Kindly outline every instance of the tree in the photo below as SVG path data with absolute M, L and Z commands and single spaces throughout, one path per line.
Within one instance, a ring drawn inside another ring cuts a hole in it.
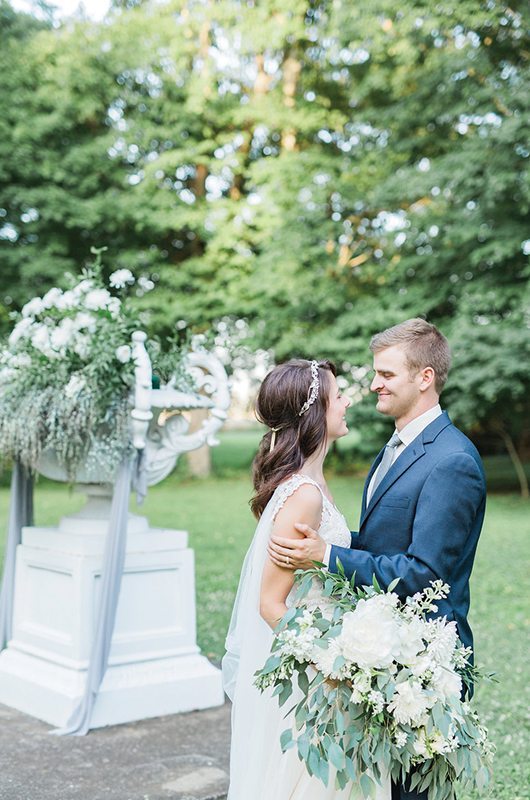
M 163 5 L 120 0 L 100 26 L 83 20 L 52 30 L 28 30 L 23 51 L 12 27 L 4 35 L 12 77 L 0 87 L 0 105 L 3 110 L 0 252 L 4 265 L 0 288 L 17 305 L 84 263 L 91 245 L 109 245 L 109 268 L 125 267 L 160 284 L 158 293 L 137 298 L 144 318 L 165 337 L 179 330 L 204 330 L 225 317 L 247 321 L 253 345 L 273 350 L 277 360 L 296 355 L 332 357 L 357 385 L 360 397 L 368 393 L 368 339 L 376 331 L 411 316 L 424 315 L 448 333 L 464 364 L 470 324 L 477 326 L 477 343 L 486 328 L 527 326 L 528 241 L 525 228 L 529 205 L 527 127 L 528 35 L 520 1 L 508 5 L 487 0 L 405 5 L 389 0 L 360 4 L 311 0 L 247 2 L 240 0 L 174 0 Z M 521 457 L 526 435 L 513 420 L 506 420 L 508 434 Z M 499 360 L 509 363 L 508 336 L 491 334 Z M 497 407 L 487 404 L 489 418 L 479 421 L 482 429 L 495 423 Z M 449 383 L 447 398 L 456 402 Z

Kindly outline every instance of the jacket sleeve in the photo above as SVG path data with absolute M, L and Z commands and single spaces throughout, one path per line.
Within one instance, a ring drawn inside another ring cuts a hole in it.
M 413 526 L 411 542 L 406 552 L 393 555 L 377 555 L 365 550 L 344 548 L 333 546 L 331 550 L 329 568 L 333 572 L 337 571 L 336 559 L 340 559 L 346 574 L 350 577 L 356 572 L 355 585 L 371 585 L 374 575 L 384 589 L 396 578 L 400 578 L 395 591 L 401 596 L 405 597 L 422 590 L 433 580 L 440 579 L 448 582 L 456 565 L 461 557 L 479 509 L 484 500 L 485 488 L 482 472 L 473 457 L 464 452 L 448 455 L 436 465 L 427 478 L 419 496 Z

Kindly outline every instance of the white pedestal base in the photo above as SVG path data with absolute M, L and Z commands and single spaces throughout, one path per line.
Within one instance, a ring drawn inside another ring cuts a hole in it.
M 98 727 L 180 712 L 222 705 L 224 701 L 220 672 L 201 655 L 195 641 L 195 596 L 193 551 L 187 547 L 187 532 L 149 529 L 145 519 L 131 516 L 126 558 L 108 668 L 95 704 L 91 727 Z M 13 638 L 0 656 L 0 702 L 57 726 L 64 726 L 83 693 L 97 614 L 106 519 L 82 515 L 62 519 L 59 528 L 25 528 L 17 556 Z

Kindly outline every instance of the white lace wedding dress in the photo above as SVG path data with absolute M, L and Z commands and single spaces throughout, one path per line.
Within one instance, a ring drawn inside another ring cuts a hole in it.
M 295 748 L 282 753 L 279 742 L 282 731 L 292 724 L 291 717 L 287 720 L 283 717 L 296 701 L 298 688 L 283 708 L 279 708 L 277 697 L 272 697 L 270 692 L 260 693 L 254 685 L 254 673 L 263 666 L 269 654 L 273 638 L 272 631 L 259 614 L 259 604 L 262 572 L 267 555 L 267 545 L 276 516 L 287 500 L 302 484 L 310 483 L 320 488 L 311 478 L 302 474 L 295 474 L 278 486 L 262 515 L 244 562 L 226 643 L 226 654 L 223 660 L 223 679 L 226 693 L 232 701 L 232 743 L 231 747 L 229 800 L 358 800 L 351 796 L 351 786 L 339 791 L 334 785 L 334 772 L 331 767 L 328 788 L 318 779 L 309 775 L 303 762 L 299 760 Z M 327 543 L 350 547 L 351 535 L 343 515 L 321 491 L 323 500 L 322 517 L 318 532 Z M 378 786 L 374 800 L 390 800 L 391 793 L 389 781 L 384 781 L 382 786 Z M 294 589 L 287 598 L 287 606 L 291 603 Z

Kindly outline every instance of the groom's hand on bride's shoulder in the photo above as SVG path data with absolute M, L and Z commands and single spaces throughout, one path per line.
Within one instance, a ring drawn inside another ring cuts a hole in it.
M 295 528 L 305 537 L 301 539 L 287 538 L 275 535 L 271 537 L 268 548 L 269 558 L 278 566 L 291 569 L 308 569 L 314 566 L 314 561 L 323 562 L 326 550 L 326 544 L 316 531 L 306 524 L 296 524 Z

